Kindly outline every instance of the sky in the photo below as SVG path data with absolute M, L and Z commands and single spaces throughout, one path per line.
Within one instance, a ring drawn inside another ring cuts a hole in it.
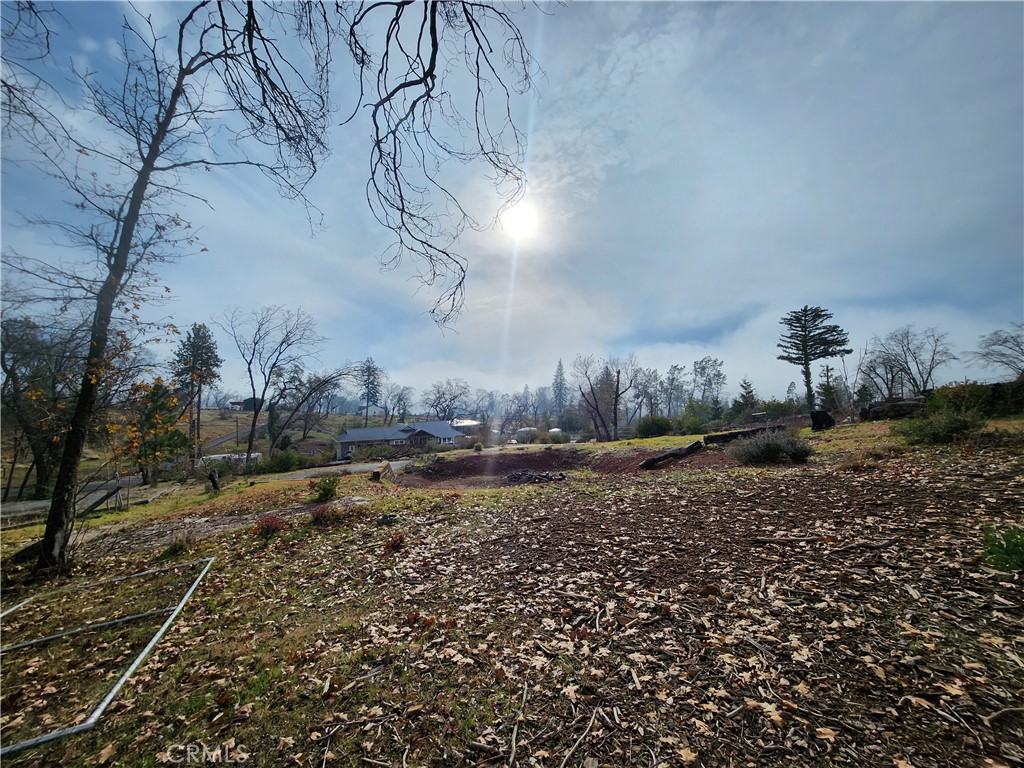
M 370 356 L 398 382 L 423 392 L 435 381 L 459 376 L 475 388 L 511 391 L 549 385 L 559 358 L 569 370 L 576 355 L 628 356 L 662 372 L 709 355 L 723 360 L 731 396 L 746 376 L 762 397 L 782 397 L 800 370 L 776 358 L 781 316 L 804 305 L 826 307 L 859 352 L 871 339 L 908 324 L 944 331 L 957 354 L 976 348 L 979 336 L 1024 320 L 1024 3 L 730 3 L 579 2 L 523 8 L 516 17 L 540 70 L 535 90 L 513 103 L 527 142 L 525 199 L 534 232 L 507 225 L 465 235 L 457 249 L 469 262 L 465 307 L 452 329 L 440 329 L 428 315 L 435 295 L 418 283 L 413 263 L 382 272 L 377 259 L 391 241 L 368 212 L 364 194 L 369 158 L 368 124 L 359 118 L 331 132 L 332 156 L 307 191 L 324 216 L 322 229 L 311 235 L 306 212 L 255 175 L 236 171 L 194 175 L 186 180 L 191 191 L 210 201 L 187 212 L 207 250 L 159 270 L 173 300 L 144 310 L 148 318 L 169 317 L 181 327 L 204 321 L 214 330 L 224 359 L 224 389 L 243 392 L 243 368 L 226 335 L 211 324 L 233 306 L 276 304 L 309 312 L 328 341 L 313 367 L 329 367 Z M 61 6 L 71 25 L 59 37 L 59 53 L 98 70 L 115 65 L 118 4 L 81 2 Z M 2 224 L 4 247 L 45 251 L 46 237 L 23 223 L 22 215 L 52 204 L 24 169 L 4 161 Z M 500 202 L 481 177 L 460 170 L 456 191 L 484 219 L 495 216 Z M 939 370 L 938 380 L 999 378 L 962 359 Z M 141 5 L 169 18 L 177 5 Z

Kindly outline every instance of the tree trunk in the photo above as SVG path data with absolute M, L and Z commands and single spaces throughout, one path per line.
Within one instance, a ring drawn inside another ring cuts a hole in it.
M 7 501 L 9 498 L 10 492 L 13 482 L 14 475 L 21 448 L 21 442 L 19 438 L 14 443 L 12 450 L 13 455 L 6 485 L 2 497 L 3 501 Z
M 36 462 L 34 458 L 28 468 L 21 484 L 16 498 L 20 501 L 23 497 L 24 492 L 27 485 L 28 480 L 36 466 Z
M 193 468 L 203 454 L 203 448 L 201 434 L 202 391 L 202 384 L 200 380 L 197 385 L 197 398 L 195 428 L 196 434 L 194 453 L 194 459 L 192 463 Z
M 806 400 L 810 410 L 814 410 L 815 400 L 814 389 L 813 391 L 810 363 L 806 362 L 802 368 L 802 372 L 804 380 L 806 392 Z
M 686 446 L 673 449 L 646 459 L 639 464 L 639 469 L 652 469 L 667 461 L 688 456 L 700 450 L 704 447 L 702 441 L 694 441 Z
M 618 441 L 619 412 L 620 402 L 623 392 L 620 391 L 621 379 L 621 370 L 616 370 L 615 389 L 612 418 L 613 424 L 613 440 Z
M 245 467 L 248 468 L 253 450 L 258 417 L 259 416 L 259 412 L 254 403 L 253 415 L 251 420 L 247 442 L 245 462 Z
M 153 171 L 160 156 L 162 144 L 174 119 L 178 102 L 184 90 L 185 70 L 179 70 L 175 86 L 170 95 L 165 114 L 156 129 L 132 189 L 127 208 L 112 252 L 107 259 L 107 274 L 96 296 L 96 308 L 90 330 L 89 348 L 81 385 L 73 414 L 65 435 L 63 451 L 36 567 L 41 570 L 65 566 L 67 562 L 67 548 L 73 527 L 79 466 L 99 391 L 99 383 L 104 375 L 110 325 L 116 301 L 122 290 L 136 231 Z

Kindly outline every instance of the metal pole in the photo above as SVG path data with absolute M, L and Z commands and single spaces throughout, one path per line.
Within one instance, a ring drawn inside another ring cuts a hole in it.
M 25 748 L 35 746 L 67 736 L 88 730 L 95 726 L 99 719 L 127 681 L 137 669 L 171 626 L 199 584 L 207 574 L 215 559 L 210 557 L 204 568 L 168 618 L 146 646 L 140 653 L 106 696 L 86 720 L 76 725 L 56 730 L 47 734 L 4 747 L 0 751 L 0 757 Z

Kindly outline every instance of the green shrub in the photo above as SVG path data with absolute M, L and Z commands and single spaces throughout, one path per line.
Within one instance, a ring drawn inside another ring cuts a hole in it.
M 678 433 L 684 435 L 692 435 L 703 434 L 701 419 L 695 416 L 680 417 Z
M 474 444 L 473 448 L 474 452 L 478 453 L 482 452 L 484 447 L 482 443 L 478 442 Z
M 673 428 L 672 422 L 669 418 L 661 416 L 649 416 L 639 420 L 636 429 L 636 436 L 639 438 L 647 438 L 663 436 L 671 433 Z
M 757 464 L 804 463 L 813 451 L 810 444 L 785 431 L 762 432 L 750 439 L 738 440 L 728 446 L 727 451 L 742 464 Z
M 340 479 L 339 475 L 326 475 L 310 481 L 310 485 L 315 494 L 315 502 L 326 502 L 336 498 Z
M 1024 528 L 1017 526 L 1011 526 L 1001 533 L 992 528 L 988 528 L 983 531 L 983 538 L 986 556 L 986 562 L 995 568 L 1006 571 L 1024 571 Z
M 361 462 L 374 461 L 378 459 L 387 460 L 395 457 L 398 452 L 395 447 L 387 445 L 364 445 L 356 448 L 352 458 L 354 462 Z
M 1024 410 L 1024 380 L 993 384 L 980 384 L 976 382 L 965 382 L 957 384 L 951 384 L 936 388 L 929 397 L 926 408 L 929 415 L 937 414 L 947 410 L 959 413 L 974 411 L 986 417 L 1003 416 L 1019 414 Z
M 942 445 L 965 441 L 977 436 L 985 425 L 986 419 L 976 411 L 968 411 L 960 413 L 947 409 L 921 418 L 904 420 L 892 426 L 892 432 L 913 445 L 921 444 L 928 445 Z

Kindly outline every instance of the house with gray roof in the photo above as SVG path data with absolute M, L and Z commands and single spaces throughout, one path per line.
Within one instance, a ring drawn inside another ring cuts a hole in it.
M 387 427 L 355 428 L 347 430 L 336 438 L 336 458 L 341 461 L 350 449 L 371 445 L 385 445 L 395 447 L 424 447 L 431 443 L 454 446 L 461 439 L 466 437 L 445 421 L 407 423 Z

